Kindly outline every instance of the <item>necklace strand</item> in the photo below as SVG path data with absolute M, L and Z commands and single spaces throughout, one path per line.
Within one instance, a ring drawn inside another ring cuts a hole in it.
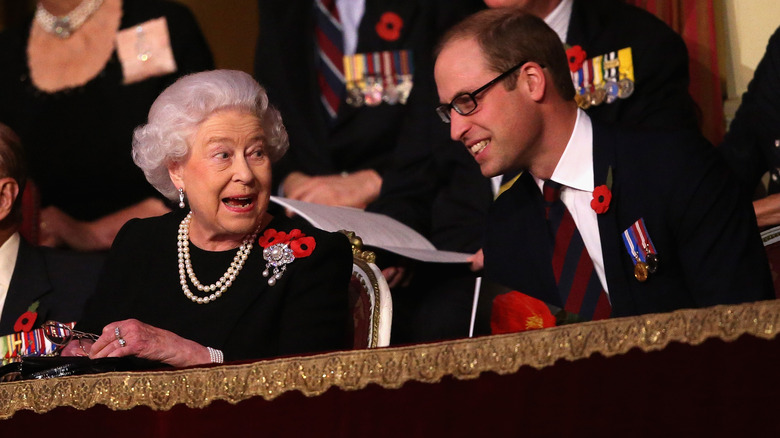
M 179 225 L 177 245 L 178 249 L 178 263 L 180 282 L 184 295 L 195 303 L 206 304 L 222 296 L 235 280 L 236 277 L 243 267 L 253 246 L 253 242 L 257 234 L 257 230 L 242 242 L 228 269 L 217 282 L 209 285 L 204 285 L 197 279 L 192 266 L 189 248 L 189 228 L 193 212 L 189 212 Z M 187 278 L 201 292 L 211 292 L 209 296 L 199 297 L 192 293 L 188 285 Z
M 38 3 L 35 15 L 35 19 L 45 31 L 63 39 L 69 38 L 75 31 L 79 29 L 90 16 L 99 9 L 104 0 L 85 0 L 69 13 L 63 16 L 56 16 L 52 14 L 43 7 L 41 3 Z

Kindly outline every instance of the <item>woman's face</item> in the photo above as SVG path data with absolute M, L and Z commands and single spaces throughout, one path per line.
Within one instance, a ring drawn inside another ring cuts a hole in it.
M 190 238 L 195 244 L 211 250 L 229 249 L 238 245 L 245 236 L 255 230 L 267 209 L 271 187 L 271 163 L 264 149 L 264 132 L 260 121 L 255 115 L 237 110 L 224 110 L 215 113 L 205 120 L 189 140 L 190 153 L 186 161 L 172 164 L 168 169 L 176 188 L 184 188 L 193 216 L 190 228 Z

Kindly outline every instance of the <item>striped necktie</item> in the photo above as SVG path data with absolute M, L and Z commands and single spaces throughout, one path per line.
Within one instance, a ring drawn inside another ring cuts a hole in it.
M 552 265 L 558 290 L 566 312 L 576 314 L 582 320 L 595 320 L 608 318 L 611 312 L 611 306 L 594 268 L 593 263 L 570 213 L 560 198 L 561 185 L 550 180 L 544 182 L 543 192 L 545 207 L 545 212 L 554 242 Z
M 315 0 L 314 5 L 316 19 L 315 30 L 315 37 L 318 51 L 317 66 L 317 77 L 321 95 L 321 100 L 328 115 L 331 120 L 336 118 L 341 100 L 344 94 L 345 84 L 343 65 L 343 33 L 338 11 L 335 0 Z

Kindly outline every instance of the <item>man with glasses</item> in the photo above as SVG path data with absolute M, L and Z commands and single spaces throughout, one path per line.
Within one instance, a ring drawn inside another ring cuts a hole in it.
M 577 321 L 767 299 L 773 296 L 765 257 L 751 207 L 740 195 L 736 183 L 712 147 L 698 133 L 630 131 L 594 122 L 577 106 L 566 57 L 557 35 L 540 19 L 512 9 L 481 11 L 458 24 L 442 38 L 435 66 L 435 76 L 441 105 L 435 111 L 449 124 L 452 139 L 462 142 L 488 177 L 512 171 L 523 171 L 517 183 L 498 198 L 491 209 L 484 249 L 485 279 L 543 301 Z
M 66 322 L 75 322 L 81 315 L 84 303 L 94 290 L 104 256 L 97 253 L 81 253 L 33 246 L 18 234 L 22 219 L 22 195 L 26 180 L 26 166 L 20 141 L 16 134 L 6 126 L 0 123 L 0 335 L 5 335 L 19 330 L 22 325 L 25 331 L 38 327 L 48 319 L 56 319 Z M 21 318 L 32 307 L 35 317 Z

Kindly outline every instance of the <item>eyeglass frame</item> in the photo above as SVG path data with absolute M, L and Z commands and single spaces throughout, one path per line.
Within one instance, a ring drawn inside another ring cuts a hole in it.
M 532 60 L 523 60 L 514 66 L 499 75 L 487 83 L 472 92 L 461 93 L 457 95 L 447 104 L 442 104 L 436 107 L 435 110 L 443 122 L 447 124 L 451 123 L 450 111 L 454 110 L 459 114 L 463 116 L 467 116 L 475 111 L 478 105 L 477 98 L 476 100 L 477 95 L 485 91 L 498 82 L 504 79 Z M 460 111 L 454 102 L 462 97 L 467 96 L 474 105 L 472 109 L 466 112 Z M 539 64 L 542 69 L 545 65 Z
M 80 331 L 70 327 L 68 324 L 62 323 L 57 321 L 49 320 L 42 325 L 44 337 L 53 345 L 57 347 L 55 351 L 57 351 L 65 347 L 71 340 L 75 339 L 79 342 L 79 346 L 86 354 L 86 351 L 81 343 L 81 339 L 87 339 L 95 342 L 100 336 L 92 333 Z M 66 342 L 62 343 L 55 342 L 55 340 L 50 337 L 46 330 L 46 326 L 50 326 L 67 329 L 70 333 Z

